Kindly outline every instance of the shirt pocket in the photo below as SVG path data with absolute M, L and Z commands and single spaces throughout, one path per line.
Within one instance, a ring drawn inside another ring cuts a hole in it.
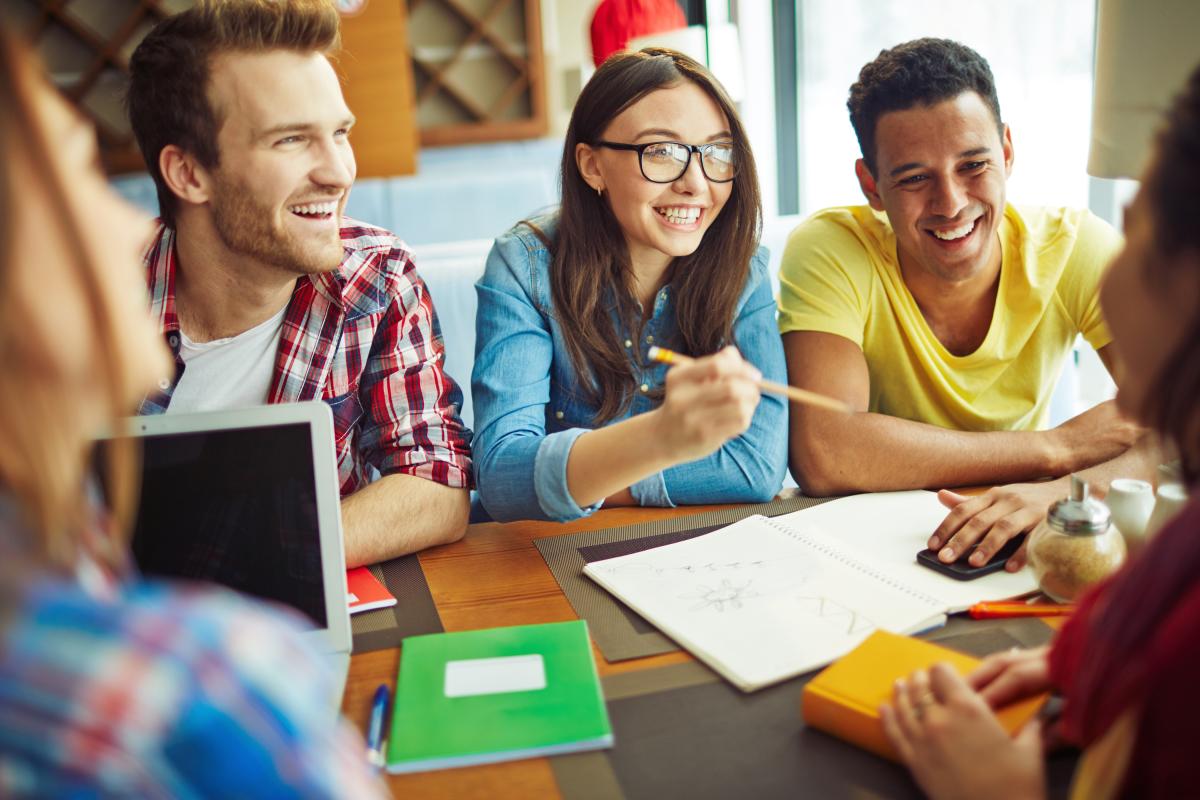
M 357 424 L 364 414 L 362 404 L 357 392 L 352 391 L 332 398 L 327 398 L 323 401 L 331 408 L 334 424 L 335 443 L 341 445 L 354 431 Z

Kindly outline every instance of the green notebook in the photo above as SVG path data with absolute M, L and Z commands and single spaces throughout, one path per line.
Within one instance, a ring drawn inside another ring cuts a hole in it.
M 417 772 L 597 749 L 612 746 L 612 733 L 592 654 L 585 620 L 408 637 L 404 638 L 387 757 L 389 773 Z

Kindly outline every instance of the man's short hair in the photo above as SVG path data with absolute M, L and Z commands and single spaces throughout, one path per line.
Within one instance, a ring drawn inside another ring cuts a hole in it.
M 260 53 L 275 50 L 330 53 L 339 45 L 339 17 L 330 0 L 201 0 L 194 7 L 163 20 L 153 28 L 134 51 L 130 64 L 131 79 L 126 100 L 131 126 L 148 169 L 156 185 L 161 217 L 167 225 L 174 227 L 178 200 L 166 185 L 158 165 L 162 148 L 173 144 L 192 155 L 206 168 L 215 168 L 220 161 L 216 138 L 222 123 L 209 101 L 207 91 L 211 66 L 215 57 L 228 52 Z
M 993 76 L 988 62 L 973 49 L 955 41 L 935 38 L 923 38 L 904 43 L 883 51 L 860 71 L 858 80 L 851 87 L 847 105 L 864 160 L 872 175 L 876 174 L 876 129 L 879 118 L 888 112 L 908 109 L 918 105 L 929 106 L 954 98 L 967 91 L 975 91 L 989 107 L 1002 135 L 1003 125 Z

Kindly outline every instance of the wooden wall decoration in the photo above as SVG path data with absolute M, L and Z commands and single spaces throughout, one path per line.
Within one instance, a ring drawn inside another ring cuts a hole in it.
M 104 167 L 109 174 L 142 171 L 145 167 L 128 124 L 123 104 L 132 52 L 157 21 L 192 6 L 194 0 L 2 0 L 6 16 L 28 32 L 55 85 L 96 124 Z M 365 177 L 415 173 L 418 143 L 411 65 L 407 56 L 406 7 L 403 0 L 358 0 L 359 13 L 342 16 L 343 49 L 335 61 L 348 104 L 359 120 L 352 136 L 360 176 Z
M 130 129 L 123 104 L 128 79 L 129 59 L 138 43 L 159 20 L 191 4 L 184 0 L 6 0 L 6 11 L 18 26 L 26 29 L 53 82 L 96 125 L 103 166 L 111 174 L 144 170 L 144 165 Z
M 539 0 L 409 0 L 409 41 L 416 88 L 417 117 L 422 145 L 439 145 L 539 137 L 546 134 L 547 126 Z

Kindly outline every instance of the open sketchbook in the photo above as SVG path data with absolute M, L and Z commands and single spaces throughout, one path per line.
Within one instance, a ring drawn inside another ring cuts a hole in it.
M 755 516 L 693 539 L 586 565 L 583 572 L 741 689 L 748 692 L 824 665 L 850 651 L 877 628 L 895 633 L 913 633 L 943 624 L 947 613 L 962 610 L 976 602 L 1010 597 L 1037 589 L 1029 569 L 1016 573 L 1000 572 L 963 583 L 916 564 L 915 556 L 947 513 L 930 491 L 861 494 L 774 518 Z

